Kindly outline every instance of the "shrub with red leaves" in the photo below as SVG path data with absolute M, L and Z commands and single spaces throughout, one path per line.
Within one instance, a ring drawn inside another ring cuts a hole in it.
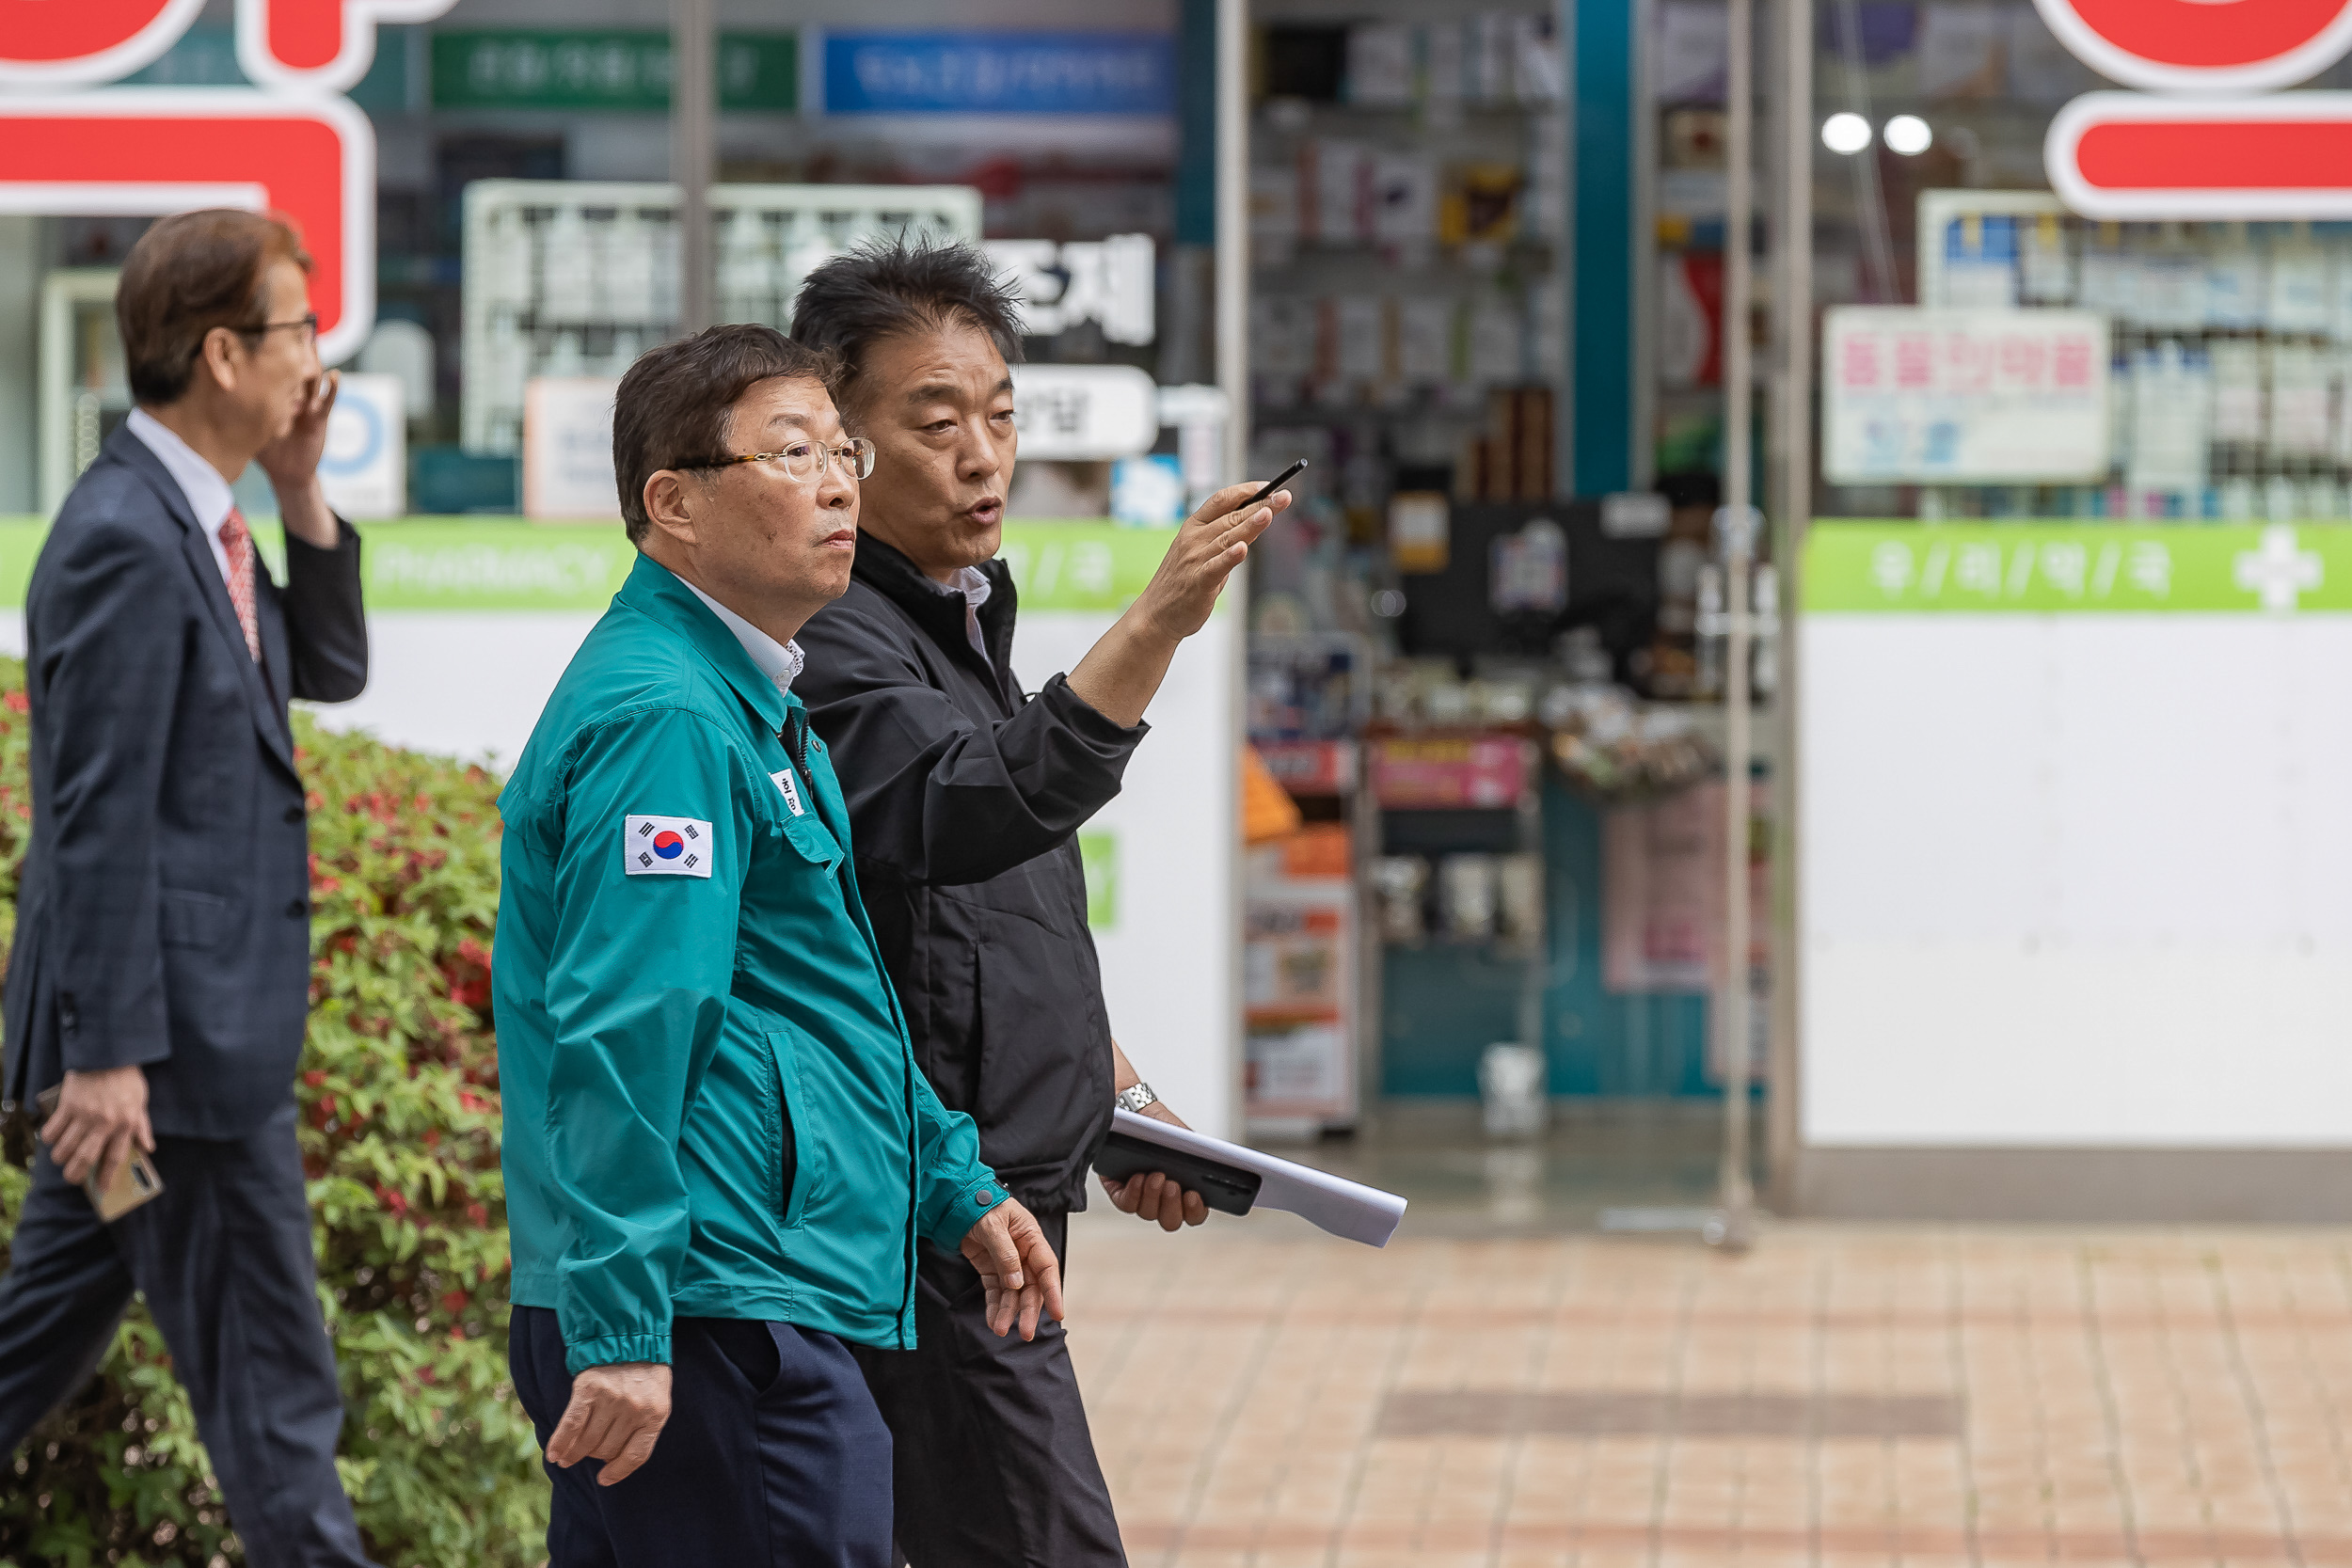
M 498 782 L 483 770 L 327 733 L 297 714 L 297 752 L 311 813 L 313 1008 L 296 1092 L 326 1315 L 336 1345 L 347 1411 L 340 1462 L 372 1555 L 393 1568 L 460 1563 L 512 1568 L 543 1560 L 546 1490 L 531 1429 L 506 1384 L 507 1253 L 488 968 L 498 894 Z M 134 1308 L 95 1379 L 13 1456 L 0 1456 L 0 1562 L 195 1564 L 243 1559 L 164 1348 L 143 1308 Z M 0 937 L 13 932 L 15 883 L 29 823 L 22 666 L 0 660 Z M 26 1174 L 0 1163 L 0 1244 L 12 1229 Z

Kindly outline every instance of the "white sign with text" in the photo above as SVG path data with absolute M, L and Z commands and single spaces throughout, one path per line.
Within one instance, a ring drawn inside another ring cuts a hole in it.
M 1019 455 L 1025 460 L 1104 461 L 1150 452 L 1159 435 L 1158 389 L 1149 373 L 1131 366 L 1036 364 L 1013 367 L 1015 416 L 1020 435 Z
M 2104 477 L 2109 467 L 2109 327 L 2106 316 L 2079 310 L 1851 307 L 1830 310 L 1824 330 L 1824 472 L 1831 483 L 1843 484 L 2093 482 Z

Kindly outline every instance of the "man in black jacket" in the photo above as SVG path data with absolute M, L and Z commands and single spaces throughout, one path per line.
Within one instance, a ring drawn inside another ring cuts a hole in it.
M 25 603 L 33 819 L 6 984 L 7 1102 L 22 1111 L 56 1087 L 0 1291 L 0 1465 L 45 1414 L 90 1375 L 136 1290 L 163 1333 L 247 1560 L 258 1568 L 342 1568 L 366 1562 L 333 1460 L 343 1410 L 320 1312 L 292 1087 L 306 1024 L 310 968 L 306 794 L 294 759 L 287 700 L 348 701 L 368 678 L 358 538 L 326 505 L 315 477 L 336 379 L 321 372 L 299 240 L 276 218 L 219 209 L 162 219 L 126 257 L 116 306 L 136 409 L 70 493 L 39 556 Z M 284 522 L 287 580 L 281 590 L 260 561 L 230 486 L 250 461 L 270 477 Z M 151 1154 L 161 1194 L 107 1225 L 85 1193 L 84 1178 L 118 1170 L 137 1149 Z
M 803 627 L 801 689 L 832 752 L 850 804 L 858 879 L 924 1068 L 946 1104 L 974 1116 L 984 1159 L 1064 1252 L 1067 1213 L 1084 1205 L 1087 1167 L 1118 1102 L 1175 1122 L 1120 1052 L 1108 1029 L 1074 831 L 1114 795 L 1179 643 L 1203 626 L 1226 579 L 1288 498 L 1238 513 L 1252 485 L 1220 490 L 1184 525 L 1146 591 L 1074 669 L 1025 694 L 1011 671 L 1015 589 L 996 555 L 1017 441 L 1009 363 L 1019 356 L 1018 307 L 974 247 L 894 245 L 834 260 L 811 274 L 796 302 L 795 336 L 839 355 L 846 369 L 837 399 L 850 430 L 877 443 L 850 590 Z M 894 1434 L 898 1546 L 915 1568 L 1095 1568 L 1126 1560 L 1058 1323 L 1023 1344 L 986 1332 L 980 1278 L 961 1257 L 926 1247 L 918 1284 L 918 1351 L 866 1354 L 866 1376 Z M 1117 1206 L 1173 1229 L 1206 1217 L 1200 1198 L 1148 1174 L 1109 1190 Z

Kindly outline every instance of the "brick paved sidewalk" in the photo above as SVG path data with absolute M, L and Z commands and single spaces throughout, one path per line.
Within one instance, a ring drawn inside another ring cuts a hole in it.
M 2053 1562 L 2352 1566 L 2352 1231 L 2058 1231 L 1776 1227 L 1748 1259 L 1721 1259 L 1685 1239 L 1401 1239 L 1384 1253 L 1325 1240 L 1287 1215 L 1264 1214 L 1168 1238 L 1097 1205 L 1073 1234 L 1073 1345 L 1135 1563 L 1235 1568 L 1577 1564 L 1577 1568 L 1893 1563 L 1930 1568 Z

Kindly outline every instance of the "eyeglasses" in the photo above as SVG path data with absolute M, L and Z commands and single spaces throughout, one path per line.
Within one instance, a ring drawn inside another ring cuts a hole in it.
M 299 341 L 307 343 L 315 341 L 320 321 L 319 315 L 314 310 L 299 318 L 281 322 L 264 323 L 255 326 L 236 329 L 243 335 L 254 338 L 263 337 L 272 332 L 283 330 L 299 332 Z
M 316 342 L 320 318 L 314 310 L 297 319 L 278 322 L 267 322 L 254 325 L 225 328 L 247 339 L 257 341 L 275 331 L 298 331 L 301 335 L 299 341 L 307 344 Z M 200 339 L 188 352 L 192 361 L 203 354 L 203 342 Z
M 854 436 L 836 448 L 811 441 L 793 442 L 780 451 L 745 453 L 677 463 L 671 467 L 681 469 L 709 469 L 759 462 L 781 468 L 786 475 L 796 482 L 805 482 L 819 474 L 828 463 L 837 464 L 844 475 L 861 481 L 870 476 L 875 465 L 877 450 L 872 440 Z

